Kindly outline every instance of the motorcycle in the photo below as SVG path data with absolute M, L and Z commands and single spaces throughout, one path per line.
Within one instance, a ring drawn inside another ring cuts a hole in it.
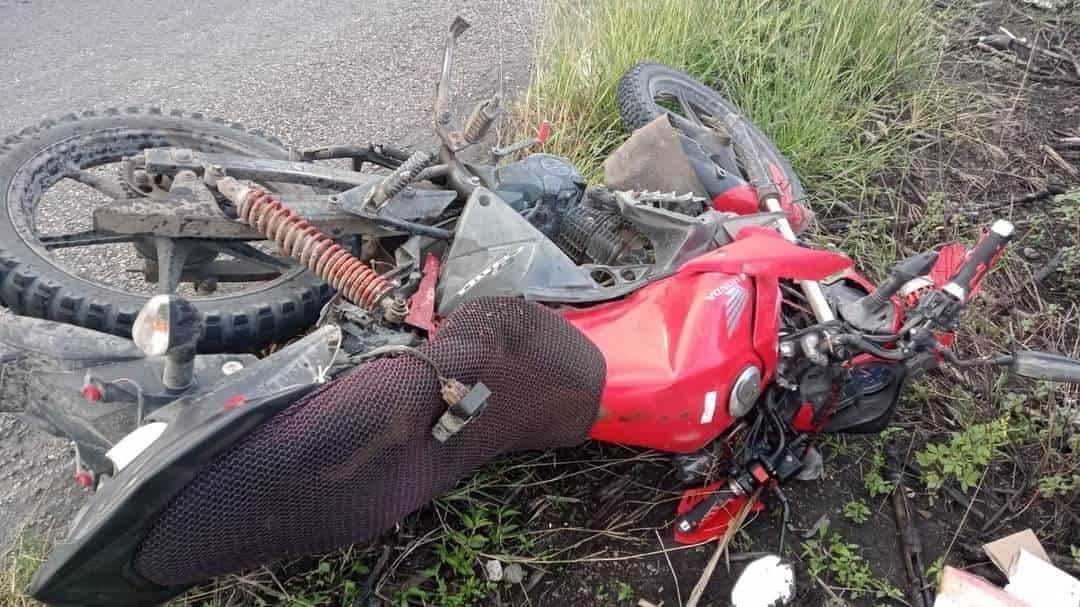
M 849 257 L 800 244 L 797 236 L 810 220 L 798 178 L 775 146 L 729 102 L 686 74 L 653 63 L 633 67 L 619 85 L 620 110 L 633 135 L 605 164 L 607 187 L 588 187 L 578 170 L 561 158 L 538 152 L 504 164 L 547 139 L 551 126 L 542 124 L 535 138 L 492 150 L 489 163 L 467 162 L 462 152 L 481 143 L 498 115 L 499 98 L 484 100 L 456 130 L 448 96 L 455 43 L 469 25 L 459 18 L 450 27 L 434 108 L 439 151 L 406 153 L 387 145 L 339 145 L 288 153 L 271 140 L 204 117 L 131 110 L 69 117 L 6 139 L 0 163 L 0 300 L 17 314 L 0 324 L 0 362 L 49 360 L 48 370 L 30 373 L 29 418 L 76 445 L 76 481 L 95 493 L 34 577 L 30 593 L 47 604 L 138 605 L 161 603 L 203 580 L 239 569 L 371 540 L 501 453 L 577 445 L 588 439 L 668 452 L 687 486 L 673 529 L 676 541 L 691 543 L 717 538 L 762 491 L 775 496 L 788 519 L 782 484 L 820 475 L 821 459 L 814 443 L 822 433 L 875 433 L 888 426 L 907 380 L 944 364 L 1002 366 L 1021 376 L 1080 383 L 1080 361 L 1026 350 L 966 361 L 949 348 L 961 314 L 1015 231 L 1009 222 L 996 221 L 972 248 L 952 244 L 905 259 L 877 286 L 855 272 Z M 157 294 L 128 293 L 81 278 L 53 263 L 51 250 L 131 242 Z M 113 200 L 94 209 L 92 230 L 46 237 L 35 228 L 35 203 L 65 177 L 90 187 Z M 708 477 L 716 442 L 731 446 L 723 480 Z M 215 292 L 221 284 L 259 282 L 255 292 Z M 118 176 L 105 176 L 94 167 L 119 162 Z M 351 162 L 351 170 L 318 163 L 339 158 Z M 272 242 L 276 255 L 249 243 Z

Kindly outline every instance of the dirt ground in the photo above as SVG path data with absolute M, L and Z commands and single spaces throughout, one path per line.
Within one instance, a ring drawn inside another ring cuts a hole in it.
M 979 47 L 979 36 L 1009 33 L 1038 47 L 1058 49 L 1060 57 L 1080 57 L 1080 8 L 1049 11 L 1020 0 L 965 3 L 963 17 L 951 16 L 952 2 L 939 2 L 949 52 L 939 68 L 944 80 L 971 94 L 971 109 L 959 119 L 970 121 L 972 137 L 938 141 L 928 132 L 921 152 L 926 157 L 912 172 L 881 175 L 881 187 L 901 194 L 907 215 L 896 214 L 896 233 L 903 234 L 932 212 L 944 214 L 945 231 L 969 239 L 973 228 L 1005 215 L 1026 229 L 1042 221 L 1052 196 L 1080 188 L 1080 148 L 1061 144 L 1064 138 L 1080 137 L 1080 64 L 1034 52 L 1015 42 L 998 51 Z M 681 492 L 667 457 L 593 444 L 576 449 L 509 458 L 477 476 L 485 500 L 516 507 L 518 523 L 536 531 L 535 556 L 519 555 L 528 575 L 520 585 L 499 587 L 489 605 L 636 605 L 640 599 L 668 606 L 684 604 L 713 551 L 713 546 L 677 547 L 671 540 L 670 523 Z M 1002 578 L 976 549 L 981 543 L 1027 527 L 1033 528 L 1054 555 L 1068 555 L 1070 545 L 1080 545 L 1080 497 L 1073 493 L 1039 500 L 1033 490 L 1033 478 L 1042 473 L 1040 452 L 1025 449 L 993 463 L 974 494 L 949 487 L 930 493 L 913 477 L 906 481 L 927 566 L 947 554 L 947 561 L 999 582 Z M 809 574 L 799 546 L 824 525 L 855 544 L 875 575 L 902 590 L 908 589 L 892 506 L 887 496 L 868 498 L 864 480 L 879 446 L 873 437 L 849 437 L 824 442 L 825 477 L 785 488 L 792 512 L 785 546 L 798 567 L 799 605 L 856 605 L 901 604 L 870 596 L 856 597 Z M 50 440 L 20 424 L 10 410 L 0 415 L 0 460 L 16 463 L 0 471 L 0 548 L 24 522 L 39 533 L 56 533 L 85 496 L 70 484 L 71 462 L 46 447 Z M 909 464 L 918 442 L 993 416 L 992 377 L 920 379 L 924 386 L 902 404 L 891 443 Z M 1040 305 L 1075 306 L 1076 286 L 1065 285 L 1057 252 L 1076 245 L 1077 226 L 1065 226 L 1023 246 L 1026 285 L 1012 274 L 994 278 L 976 312 L 1009 327 L 1009 317 L 1036 318 L 1034 308 L 1017 300 L 1034 294 Z M 438 506 L 414 515 L 360 555 L 378 581 L 378 595 L 387 597 L 419 580 L 417 573 L 436 559 L 426 534 L 446 523 Z M 781 526 L 777 507 L 750 522 L 735 540 L 733 553 L 775 551 Z M 1035 329 L 1019 335 L 1030 346 L 1078 355 L 1080 326 Z M 722 563 L 707 588 L 701 605 L 723 605 L 743 562 L 737 555 L 730 564 Z M 867 521 L 857 524 L 841 514 L 842 504 L 862 499 L 870 508 Z M 838 210 L 820 217 L 825 231 L 857 226 Z M 961 339 L 964 348 L 978 353 L 998 335 L 972 334 Z M 284 565 L 277 577 L 306 576 L 311 560 Z M 974 409 L 950 401 L 951 383 L 967 390 Z M 378 558 L 384 546 L 405 555 L 388 563 Z M 9 394 L 0 394 L 0 404 L 16 402 Z M 959 409 L 976 419 L 957 419 Z M 1067 559 L 1059 564 L 1076 569 Z
M 28 424 L 20 415 L 27 402 L 21 379 L 30 370 L 22 366 L 0 365 L 0 438 L 0 460 L 6 464 L 0 469 L 0 553 L 6 552 L 20 533 L 27 533 L 45 538 L 55 538 L 65 533 L 67 524 L 89 494 L 78 488 L 71 480 L 74 473 L 73 450 L 60 440 L 47 435 Z M 0 307 L 0 323 L 8 312 Z

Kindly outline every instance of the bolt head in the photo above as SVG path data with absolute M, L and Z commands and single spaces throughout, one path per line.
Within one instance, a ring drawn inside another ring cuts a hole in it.
M 224 375 L 228 376 L 240 371 L 244 368 L 244 364 L 242 362 L 234 360 L 229 360 L 222 364 L 221 370 Z

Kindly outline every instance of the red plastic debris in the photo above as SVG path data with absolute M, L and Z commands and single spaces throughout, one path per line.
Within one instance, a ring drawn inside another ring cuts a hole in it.
M 94 402 L 99 402 L 103 400 L 104 396 L 103 392 L 100 387 L 93 383 L 86 383 L 81 390 L 81 394 L 86 400 Z
M 82 488 L 91 488 L 95 482 L 93 476 L 89 471 L 81 470 L 74 475 L 73 479 L 78 486 Z
M 699 525 L 690 532 L 684 533 L 675 528 L 674 538 L 677 543 L 684 544 L 695 544 L 717 539 L 725 533 L 731 521 L 741 510 L 746 504 L 748 497 L 742 496 L 734 496 L 718 504 L 708 512 Z M 720 481 L 707 486 L 689 490 L 684 493 L 676 512 L 681 515 L 691 510 L 708 496 L 725 487 L 727 481 Z M 751 508 L 752 512 L 761 512 L 766 508 L 760 500 L 755 502 Z
M 227 401 L 224 405 L 224 409 L 228 410 L 233 408 L 239 406 L 243 405 L 247 400 L 244 394 L 234 396 Z
M 538 143 L 542 145 L 546 143 L 549 138 L 551 130 L 551 126 L 550 121 L 544 120 L 541 124 L 538 131 L 537 138 Z

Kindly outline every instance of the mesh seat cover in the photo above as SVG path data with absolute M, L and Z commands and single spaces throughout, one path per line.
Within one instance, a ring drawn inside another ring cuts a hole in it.
M 484 298 L 465 303 L 451 315 L 435 338 L 421 347 L 447 375 L 470 385 L 481 381 L 493 391 L 485 411 L 444 445 L 432 439 L 431 428 L 445 409 L 434 370 L 412 355 L 379 359 L 356 368 L 262 424 L 208 466 L 170 502 L 141 543 L 135 557 L 135 571 L 159 585 L 189 584 L 242 568 L 268 563 L 285 557 L 322 552 L 371 539 L 450 488 L 477 467 L 506 452 L 576 445 L 584 440 L 596 417 L 605 375 L 604 359 L 598 349 L 558 314 L 539 305 L 508 298 Z

